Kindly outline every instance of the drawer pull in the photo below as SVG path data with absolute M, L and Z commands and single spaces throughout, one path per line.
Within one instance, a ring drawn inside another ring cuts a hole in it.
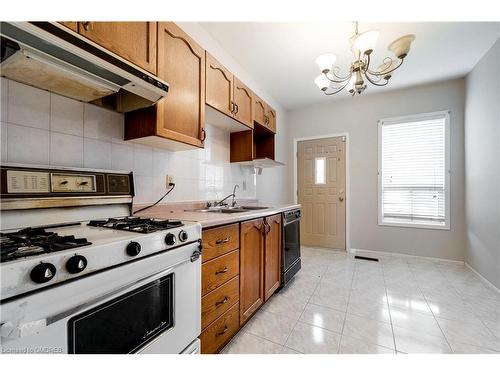
M 220 239 L 216 240 L 216 244 L 218 245 L 222 244 L 227 243 L 230 241 L 231 237 L 227 237 L 223 239 Z
M 221 274 L 223 274 L 227 272 L 228 270 L 228 269 L 226 266 L 223 270 L 219 270 L 215 272 L 216 275 Z
M 229 298 L 228 296 L 225 296 L 223 300 L 221 301 L 217 301 L 215 304 L 216 308 L 217 307 L 224 304 L 228 302 Z
M 216 336 L 221 336 L 225 334 L 228 330 L 229 329 L 227 325 L 225 325 L 224 329 L 221 331 L 216 333 Z

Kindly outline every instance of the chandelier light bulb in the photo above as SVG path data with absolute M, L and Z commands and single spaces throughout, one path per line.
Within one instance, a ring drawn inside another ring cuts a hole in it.
M 327 53 L 321 55 L 317 57 L 316 62 L 319 68 L 320 72 L 325 73 L 327 73 L 331 71 L 336 60 L 336 55 L 332 53 Z
M 364 54 L 368 55 L 372 53 L 376 45 L 377 40 L 379 35 L 379 31 L 375 30 L 370 30 L 359 34 L 355 37 L 353 45 L 355 49 Z
M 388 46 L 388 50 L 394 53 L 395 56 L 401 59 L 405 58 L 409 52 L 412 43 L 415 39 L 415 35 L 411 34 L 409 34 L 401 37 L 395 40 Z
M 323 74 L 317 76 L 314 82 L 318 87 L 319 88 L 323 91 L 327 90 L 327 89 L 330 84 L 330 82 L 327 77 Z

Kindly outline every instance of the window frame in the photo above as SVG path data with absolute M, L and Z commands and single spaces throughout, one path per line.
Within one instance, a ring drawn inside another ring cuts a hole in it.
M 377 173 L 378 183 L 378 226 L 385 226 L 424 229 L 443 230 L 450 230 L 451 226 L 450 219 L 450 212 L 451 170 L 451 154 L 450 150 L 451 142 L 451 132 L 450 119 L 451 111 L 441 111 L 403 116 L 382 119 L 378 121 L 378 169 Z M 422 223 L 402 222 L 394 222 L 383 218 L 382 185 L 382 127 L 385 125 L 408 122 L 413 122 L 434 119 L 443 117 L 445 120 L 445 132 L 444 136 L 445 142 L 445 184 L 444 188 L 445 192 L 445 221 L 444 225 Z

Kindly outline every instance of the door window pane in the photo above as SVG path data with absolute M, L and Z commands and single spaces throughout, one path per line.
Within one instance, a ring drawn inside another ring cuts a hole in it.
M 320 158 L 315 158 L 315 184 L 325 184 L 326 180 L 326 159 L 323 157 L 318 157 Z

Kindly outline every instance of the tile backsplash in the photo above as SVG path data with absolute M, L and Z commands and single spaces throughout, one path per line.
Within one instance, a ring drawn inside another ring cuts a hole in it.
M 103 108 L 74 100 L 13 81 L 1 77 L 1 132 L 1 162 L 133 171 L 136 191 L 135 203 L 145 203 L 154 202 L 166 192 L 165 174 L 173 175 L 177 186 L 164 201 L 212 200 L 223 197 L 231 192 L 234 184 L 239 184 L 238 198 L 256 198 L 256 179 L 249 169 L 229 163 L 230 152 L 229 133 L 206 124 L 207 138 L 204 149 L 172 152 L 123 141 L 124 127 L 124 115 Z

